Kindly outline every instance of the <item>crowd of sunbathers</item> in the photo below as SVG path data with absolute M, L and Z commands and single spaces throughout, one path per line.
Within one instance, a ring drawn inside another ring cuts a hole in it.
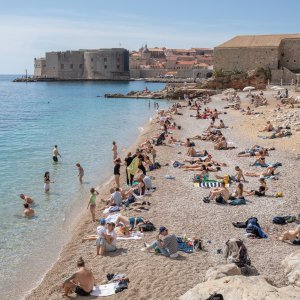
M 141 239 L 147 231 L 152 231 L 156 229 L 155 225 L 141 216 L 142 212 L 151 208 L 151 202 L 147 196 L 156 190 L 152 182 L 155 177 L 149 176 L 149 172 L 162 167 L 157 160 L 157 146 L 164 145 L 182 146 L 186 148 L 186 156 L 190 157 L 180 161 L 173 162 L 173 166 L 184 171 L 196 171 L 194 178 L 196 184 L 217 184 L 203 200 L 206 204 L 214 201 L 218 204 L 226 204 L 239 205 L 247 203 L 245 197 L 255 196 L 264 197 L 268 191 L 267 178 L 278 178 L 277 168 L 282 165 L 278 163 L 267 163 L 266 158 L 274 148 L 267 148 L 256 145 L 239 152 L 238 156 L 253 158 L 252 166 L 261 167 L 263 171 L 250 171 L 244 172 L 239 166 L 235 166 L 235 173 L 230 175 L 225 174 L 221 176 L 215 173 L 226 167 L 226 163 L 214 160 L 211 154 L 206 150 L 197 150 L 193 141 L 198 139 L 214 143 L 214 150 L 228 150 L 236 148 L 227 144 L 229 144 L 222 131 L 227 127 L 219 118 L 222 113 L 216 109 L 203 108 L 203 102 L 188 100 L 189 109 L 197 110 L 196 119 L 211 119 L 210 124 L 203 134 L 182 141 L 174 137 L 171 133 L 182 128 L 173 119 L 173 115 L 181 115 L 180 110 L 181 106 L 178 102 L 166 111 L 162 110 L 158 112 L 157 121 L 160 127 L 160 131 L 140 144 L 135 153 L 128 153 L 124 162 L 127 186 L 120 184 L 120 180 L 122 161 L 118 156 L 116 143 L 113 144 L 115 187 L 110 189 L 110 196 L 106 199 L 101 199 L 102 204 L 99 209 L 102 215 L 94 235 L 89 235 L 83 238 L 81 242 L 90 241 L 96 241 L 96 255 L 103 255 L 117 250 L 117 239 Z M 167 228 L 161 224 L 155 239 L 151 244 L 144 243 L 144 251 L 158 253 L 167 257 L 174 258 L 178 257 L 178 250 L 189 252 L 195 246 L 196 240 L 184 240 L 169 232 Z M 260 226 L 256 218 L 250 218 L 244 223 L 235 223 L 234 226 L 245 228 L 249 237 L 267 238 L 267 235 Z M 246 190 L 244 184 L 247 183 L 246 176 L 253 177 L 258 177 L 258 188 Z M 299 238 L 300 231 L 299 225 L 295 231 L 283 233 L 280 237 L 281 240 L 291 239 L 291 235 L 295 239 Z M 95 198 L 99 193 L 92 188 L 91 190 L 90 205 L 96 205 Z M 271 124 L 268 123 L 264 131 L 272 130 Z M 216 174 L 214 179 L 209 178 L 212 171 Z M 235 187 L 231 192 L 228 187 L 234 183 Z M 96 222 L 96 217 L 92 213 L 92 219 Z M 132 212 L 128 218 L 128 211 Z M 140 216 L 135 216 L 137 211 Z

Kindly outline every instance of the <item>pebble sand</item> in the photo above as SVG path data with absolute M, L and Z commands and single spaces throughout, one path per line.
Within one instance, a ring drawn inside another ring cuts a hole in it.
M 94 234 L 96 225 L 91 223 L 89 213 L 85 214 L 79 222 L 70 241 L 64 248 L 58 261 L 47 274 L 41 284 L 26 299 L 62 299 L 61 285 L 64 279 L 76 270 L 76 262 L 79 256 L 83 256 L 87 264 L 93 271 L 98 285 L 104 280 L 107 273 L 126 273 L 130 279 L 129 289 L 106 299 L 176 299 L 197 284 L 205 280 L 207 268 L 226 263 L 222 255 L 217 253 L 217 249 L 222 248 L 228 239 L 234 237 L 244 240 L 253 264 L 261 275 L 277 286 L 282 286 L 287 284 L 281 262 L 286 256 L 295 251 L 297 247 L 276 240 L 275 236 L 283 230 L 294 227 L 294 224 L 283 226 L 272 224 L 272 217 L 276 215 L 299 214 L 299 199 L 300 188 L 298 179 L 300 175 L 299 161 L 295 160 L 295 155 L 281 146 L 270 152 L 267 162 L 280 162 L 284 165 L 279 168 L 281 178 L 277 181 L 267 180 L 269 190 L 266 197 L 248 197 L 249 202 L 245 205 L 235 207 L 219 205 L 212 203 L 206 204 L 201 200 L 210 193 L 208 189 L 193 188 L 192 178 L 196 172 L 173 168 L 171 161 L 186 159 L 186 148 L 167 145 L 157 147 L 157 159 L 163 167 L 148 174 L 156 178 L 152 181 L 158 190 L 146 199 L 152 203 L 147 212 L 142 213 L 122 212 L 128 216 L 141 216 L 152 221 L 158 227 L 164 225 L 173 233 L 180 236 L 197 237 L 203 240 L 204 251 L 187 254 L 180 252 L 180 257 L 175 260 L 141 251 L 144 241 L 151 242 L 158 232 L 146 233 L 143 241 L 118 241 L 119 250 L 115 253 L 102 257 L 95 257 L 96 248 L 93 242 L 81 243 L 81 239 L 88 234 Z M 207 149 L 216 161 L 228 163 L 218 174 L 234 174 L 234 167 L 238 164 L 244 171 L 261 170 L 248 165 L 253 162 L 253 158 L 238 158 L 236 153 L 255 144 L 271 146 L 273 142 L 257 138 L 258 132 L 257 126 L 249 126 L 244 122 L 254 123 L 250 116 L 244 117 L 233 111 L 228 110 L 228 114 L 219 116 L 229 128 L 223 130 L 225 136 L 237 149 L 222 151 L 213 150 L 213 143 L 195 140 L 197 150 Z M 183 107 L 183 116 L 174 116 L 176 123 L 182 126 L 182 130 L 175 130 L 174 137 L 181 139 L 201 134 L 208 125 L 210 120 L 197 120 L 189 116 L 196 112 Z M 265 239 L 249 239 L 244 236 L 244 229 L 233 228 L 232 222 L 245 221 L 252 216 L 257 217 L 262 227 L 271 238 Z M 208 107 L 222 109 L 225 105 L 220 96 L 215 96 Z M 159 129 L 158 124 L 151 124 L 145 131 L 139 140 L 152 135 Z M 247 177 L 249 182 L 244 185 L 247 190 L 258 187 L 258 178 Z M 275 198 L 274 195 L 281 190 L 284 198 Z M 174 180 L 164 179 L 165 174 L 175 176 Z M 102 189 L 101 194 L 107 192 L 109 185 Z M 101 212 L 97 211 L 97 217 L 102 217 Z M 123 168 L 121 172 L 123 180 L 125 176 Z M 211 173 L 210 177 L 214 178 L 215 173 Z M 292 137 L 299 139 L 299 135 Z M 283 145 L 286 139 L 282 139 Z

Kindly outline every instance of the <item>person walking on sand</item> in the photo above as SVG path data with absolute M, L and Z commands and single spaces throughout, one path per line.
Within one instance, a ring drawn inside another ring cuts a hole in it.
M 80 164 L 78 163 L 77 162 L 76 166 L 78 169 L 78 174 L 79 180 L 82 185 L 83 181 L 83 179 L 82 181 L 84 174 L 84 170 Z
M 78 271 L 76 272 L 67 279 L 64 281 L 63 286 L 64 292 L 64 296 L 68 297 L 70 296 L 68 295 L 74 291 L 77 295 L 82 296 L 89 296 L 93 289 L 94 283 L 95 285 L 95 280 L 93 274 L 91 270 L 86 268 L 85 263 L 82 257 L 81 256 L 77 262 Z
M 20 196 L 20 200 L 21 199 L 25 202 L 23 203 L 32 204 L 34 202 L 32 198 L 23 194 L 18 195 Z
M 25 217 L 29 218 L 34 216 L 35 212 L 32 208 L 30 208 L 28 203 L 24 203 L 24 209 L 23 213 L 24 217 Z
M 118 189 L 120 186 L 120 174 L 121 160 L 122 159 L 118 158 L 114 160 L 115 165 L 114 168 L 114 172 L 115 182 Z
M 45 172 L 44 177 L 44 190 L 45 192 L 49 192 L 50 188 L 50 181 L 51 183 L 50 178 L 50 174 L 47 170 L 47 172 Z
M 113 160 L 116 160 L 118 156 L 117 150 L 117 146 L 115 141 L 113 141 L 112 144 L 113 145 L 112 148 L 113 156 Z
M 61 159 L 61 156 L 58 150 L 58 146 L 56 145 L 55 144 L 53 151 L 53 160 L 54 162 L 58 162 L 58 155 Z
M 92 217 L 93 222 L 96 222 L 95 216 L 96 206 L 96 201 L 97 195 L 99 195 L 98 191 L 97 191 L 93 188 L 91 188 L 90 190 L 91 196 L 90 194 L 89 202 L 87 208 L 87 210 L 90 206 L 90 209 Z

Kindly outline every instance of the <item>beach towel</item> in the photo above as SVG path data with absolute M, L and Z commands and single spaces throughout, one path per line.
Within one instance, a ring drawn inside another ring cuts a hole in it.
M 212 188 L 221 187 L 221 182 L 217 181 L 209 181 L 207 182 L 196 182 L 194 183 L 194 187 L 199 188 L 203 187 L 206 188 Z M 229 187 L 230 185 L 231 184 L 226 184 L 226 187 Z
M 191 245 L 187 242 L 183 241 L 183 239 L 179 237 L 177 237 L 178 251 L 182 251 L 186 253 L 192 253 L 194 249 L 193 245 Z
M 107 208 L 103 211 L 103 214 L 107 214 L 108 213 L 120 211 L 120 208 L 117 206 L 111 206 Z
M 138 232 L 134 232 L 129 235 L 131 236 L 117 236 L 117 240 L 135 240 L 142 239 L 144 237 L 143 233 Z
M 139 158 L 137 157 L 135 157 L 132 161 L 130 165 L 127 168 L 128 174 L 133 175 L 135 175 L 137 173 L 139 164 Z
M 109 296 L 115 294 L 115 289 L 117 288 L 118 284 L 118 282 L 114 282 L 112 283 L 111 283 L 103 285 L 99 285 L 94 287 L 92 293 L 89 295 L 99 297 Z

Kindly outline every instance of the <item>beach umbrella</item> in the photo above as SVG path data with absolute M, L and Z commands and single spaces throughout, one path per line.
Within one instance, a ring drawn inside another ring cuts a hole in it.
M 255 87 L 251 86 L 248 86 L 243 89 L 244 92 L 247 91 L 255 90 Z
M 278 86 L 272 86 L 271 89 L 273 90 L 275 90 L 280 87 Z

